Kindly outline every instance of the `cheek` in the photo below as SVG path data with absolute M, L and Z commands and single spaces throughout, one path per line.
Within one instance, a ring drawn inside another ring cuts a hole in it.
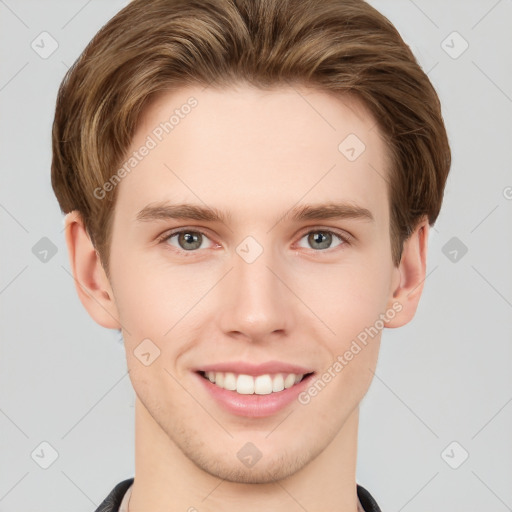
M 326 340 L 331 340 L 338 348 L 343 346 L 353 338 L 357 336 L 363 329 L 372 325 L 379 319 L 379 315 L 384 312 L 388 302 L 391 276 L 386 267 L 368 259 L 355 265 L 349 262 L 339 265 L 318 265 L 300 273 L 296 273 L 295 280 L 297 294 L 303 301 L 329 328 Z
M 204 304 L 200 300 L 214 284 L 206 279 L 193 279 L 189 273 L 181 272 L 179 267 L 173 268 L 152 265 L 142 262 L 134 264 L 126 260 L 115 268 L 119 286 L 115 287 L 116 300 L 125 342 L 128 365 L 133 386 L 141 396 L 147 396 L 146 400 L 150 400 L 155 388 L 168 390 L 171 396 L 181 396 L 181 388 L 177 386 L 171 374 L 178 378 L 183 377 L 180 366 L 177 362 L 194 346 L 194 342 L 199 336 L 198 331 L 202 325 Z M 131 272 L 129 268 L 138 268 L 138 272 Z
M 363 251 L 352 251 L 342 256 L 340 263 L 322 263 L 297 259 L 283 264 L 279 272 L 300 300 L 291 295 L 288 307 L 297 309 L 301 313 L 295 317 L 304 320 L 312 316 L 304 327 L 314 330 L 319 318 L 327 326 L 325 340 L 336 345 L 336 349 L 348 343 L 365 328 L 374 324 L 384 310 L 388 301 L 390 274 L 387 265 L 392 263 L 383 260 L 384 247 L 378 247 L 375 241 L 375 247 L 367 248 Z M 225 267 L 208 265 L 170 265 L 161 254 L 153 258 L 127 251 L 112 252 L 113 281 L 116 301 L 121 322 L 126 330 L 134 335 L 132 345 L 145 339 L 165 340 L 170 338 L 186 324 L 190 326 L 190 318 L 200 309 L 204 314 L 213 313 L 211 300 L 202 301 L 225 271 Z M 226 281 L 216 286 L 216 294 L 225 285 Z M 116 247 L 122 247 L 122 241 L 118 240 Z
M 178 323 L 201 297 L 204 293 L 201 284 L 182 271 L 180 267 L 170 268 L 169 266 L 155 265 L 142 260 L 132 262 L 127 258 L 116 266 L 115 282 L 119 284 L 114 288 L 116 301 L 121 322 L 129 332 L 136 332 L 142 336 L 161 338 Z

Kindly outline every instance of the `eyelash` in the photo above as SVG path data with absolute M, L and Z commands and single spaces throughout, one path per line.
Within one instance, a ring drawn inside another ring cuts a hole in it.
M 338 238 L 341 242 L 337 247 L 317 250 L 309 248 L 316 253 L 330 253 L 338 247 L 346 245 L 350 245 L 353 240 L 353 237 L 347 233 L 342 234 L 331 229 L 315 228 L 305 232 L 300 236 L 299 240 L 302 240 L 306 236 L 312 233 L 322 232 L 330 234 Z M 169 241 L 174 236 L 185 232 L 198 233 L 210 240 L 208 234 L 200 229 L 181 228 L 174 231 L 165 233 L 157 239 L 158 243 L 163 243 Z M 191 256 L 200 251 L 200 249 L 197 249 L 188 251 L 174 247 L 171 249 L 180 253 L 184 253 Z

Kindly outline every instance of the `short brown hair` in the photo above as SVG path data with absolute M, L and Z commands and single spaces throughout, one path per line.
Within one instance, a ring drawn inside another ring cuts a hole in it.
M 404 242 L 426 214 L 431 226 L 439 214 L 451 159 L 449 146 L 438 97 L 427 76 L 421 69 L 412 53 L 390 21 L 362 0 L 134 0 L 116 15 L 99 31 L 67 73 L 59 90 L 53 127 L 52 185 L 63 213 L 78 209 L 108 276 L 112 217 L 117 190 L 100 201 L 93 191 L 109 180 L 125 155 L 145 106 L 157 93 L 188 85 L 208 85 L 224 87 L 243 82 L 262 88 L 292 84 L 311 86 L 330 93 L 355 95 L 373 115 L 388 146 L 390 162 L 388 189 L 390 205 L 390 233 L 394 265 L 399 265 Z

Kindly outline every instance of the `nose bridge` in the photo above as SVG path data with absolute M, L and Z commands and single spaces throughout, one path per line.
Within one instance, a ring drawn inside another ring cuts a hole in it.
M 280 265 L 276 253 L 270 249 L 264 247 L 251 237 L 247 237 L 236 249 L 237 254 L 233 254 L 233 268 L 223 301 L 225 307 L 222 308 L 222 329 L 226 332 L 232 332 L 236 331 L 244 334 L 251 339 L 256 339 L 276 331 L 288 330 L 291 324 L 292 315 L 290 299 L 287 295 L 286 289 L 278 278 Z

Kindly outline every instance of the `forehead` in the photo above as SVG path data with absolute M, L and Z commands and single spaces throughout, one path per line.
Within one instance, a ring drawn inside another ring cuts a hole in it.
M 237 87 L 221 89 L 189 87 L 159 95 L 145 110 L 126 156 L 132 164 L 119 186 L 116 210 L 122 210 L 123 216 L 134 219 L 139 211 L 149 203 L 159 201 L 205 203 L 242 219 L 255 214 L 272 220 L 281 211 L 301 202 L 350 201 L 370 210 L 378 220 L 387 223 L 387 154 L 386 145 L 373 118 L 360 102 L 353 98 L 339 97 L 312 88 L 283 87 L 267 90 L 241 85 Z

